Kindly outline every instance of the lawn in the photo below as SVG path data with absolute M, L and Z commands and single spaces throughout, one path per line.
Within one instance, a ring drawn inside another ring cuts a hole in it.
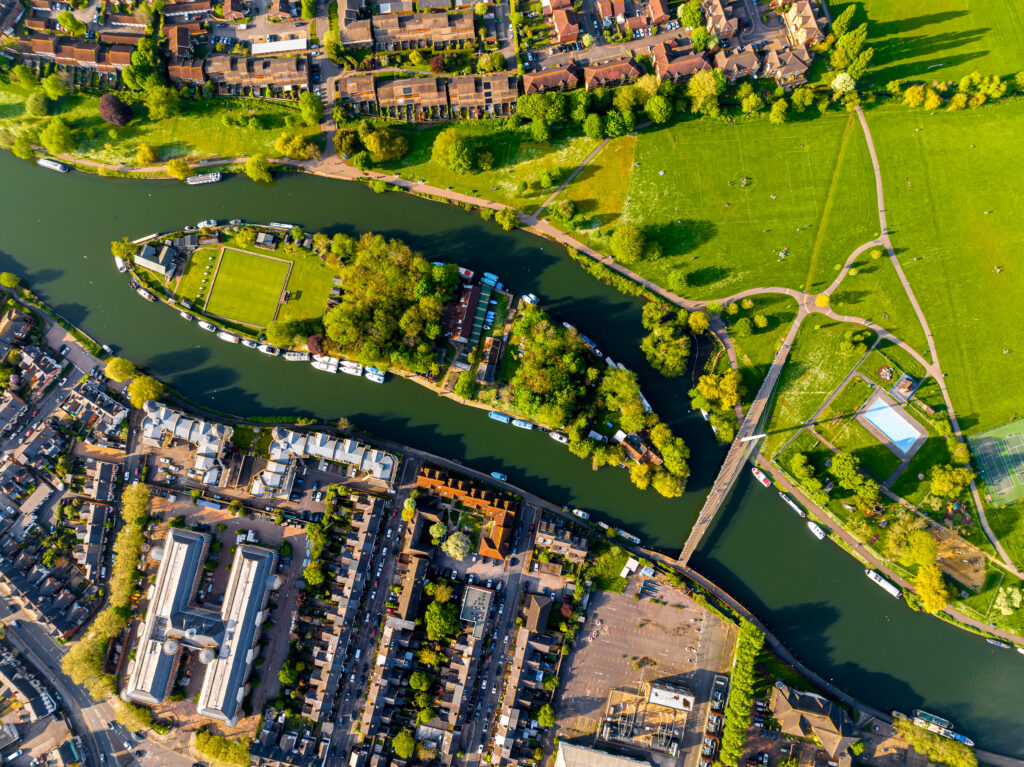
M 846 385 L 841 393 L 832 401 L 819 418 L 815 428 L 827 441 L 841 451 L 851 453 L 859 459 L 863 470 L 881 484 L 886 482 L 902 463 L 901 459 L 879 441 L 856 419 L 856 415 L 873 390 L 861 378 L 854 378 Z
M 224 248 L 206 306 L 207 313 L 245 323 L 264 327 L 275 319 L 278 304 L 289 270 L 289 262 L 234 249 Z
M 196 250 L 188 261 L 183 274 L 179 280 L 175 292 L 176 298 L 189 300 L 199 308 L 203 305 L 208 294 L 209 282 L 220 256 L 220 247 L 216 248 L 200 248 Z
M 1019 191 L 1024 184 L 1024 142 L 1020 142 L 1020 126 L 1024 121 L 1024 100 L 1016 100 L 969 111 L 935 114 L 892 107 L 873 110 L 868 116 L 883 173 L 890 228 L 898 255 L 933 332 L 939 357 L 961 426 L 970 433 L 980 432 L 1024 414 L 1024 388 L 999 384 L 1024 379 L 1024 350 L 1020 327 L 1021 308 L 1024 304 L 1024 282 L 1019 269 L 1020 221 L 1024 211 L 1024 200 Z
M 577 235 L 589 238 L 594 245 L 605 252 L 611 252 L 604 238 L 623 212 L 627 188 L 627 181 L 630 177 L 637 137 L 630 135 L 611 140 L 591 162 L 562 193 L 562 197 L 572 200 L 577 208 Z
M 762 119 L 739 118 L 732 126 L 718 121 L 690 120 L 639 135 L 623 215 L 626 220 L 643 224 L 665 249 L 663 258 L 637 266 L 642 275 L 693 298 L 720 298 L 751 287 L 778 286 L 816 290 L 834 280 L 836 269 L 856 247 L 877 236 L 878 222 L 872 170 L 861 129 L 847 114 L 817 115 L 776 127 Z M 612 192 L 627 182 L 618 169 L 605 174 L 596 187 Z
M 286 126 L 286 117 L 299 115 L 296 109 L 276 103 L 222 99 L 207 101 L 183 101 L 183 112 L 177 116 L 153 123 L 139 118 L 123 128 L 117 128 L 102 121 L 98 113 L 98 96 L 77 94 L 64 97 L 51 107 L 51 113 L 63 117 L 74 129 L 78 145 L 75 155 L 99 161 L 134 165 L 136 152 L 141 144 L 149 144 L 157 149 L 162 160 L 178 156 L 244 156 L 260 152 L 272 152 L 274 142 Z M 22 106 L 27 92 L 15 85 L 0 82 L 0 128 L 15 136 L 26 130 L 40 130 L 49 118 L 31 118 L 24 115 Z M 225 127 L 221 119 L 227 113 L 259 116 L 260 128 Z M 308 135 L 318 134 L 318 128 L 295 128 Z
M 278 248 L 274 256 L 292 261 L 291 273 L 286 287 L 290 293 L 289 300 L 280 306 L 277 318 L 281 320 L 306 319 L 321 316 L 324 312 L 327 298 L 333 286 L 334 271 L 315 255 L 303 255 L 294 258 Z
M 862 326 L 849 323 L 839 323 L 812 316 L 803 323 L 796 337 L 773 396 L 767 436 L 761 448 L 763 454 L 772 458 L 793 434 L 793 430 L 809 420 L 826 399 L 840 384 L 863 355 L 855 351 L 844 355 L 838 349 L 847 330 L 861 330 Z
M 783 337 L 788 330 L 796 315 L 796 302 L 788 296 L 777 294 L 766 294 L 753 297 L 754 305 L 749 311 L 741 309 L 736 316 L 726 315 L 732 325 L 743 316 L 751 317 L 762 313 L 768 320 L 768 326 L 746 337 L 732 333 L 731 337 L 734 343 L 738 364 L 747 392 L 744 400 L 749 403 L 753 399 L 775 356 Z
M 935 79 L 956 79 L 975 70 L 985 74 L 1012 75 L 1024 68 L 1024 5 L 1012 0 L 855 0 L 860 9 L 855 13 L 854 24 L 869 21 L 868 45 L 876 50 L 864 81 L 879 88 L 891 80 L 904 78 Z M 829 5 L 834 18 L 854 0 L 837 0 Z
M 629 552 L 617 545 L 602 542 L 591 548 L 586 565 L 585 578 L 593 579 L 595 588 L 616 593 L 623 593 L 628 583 L 627 579 L 621 577 L 620 573 L 630 556 Z

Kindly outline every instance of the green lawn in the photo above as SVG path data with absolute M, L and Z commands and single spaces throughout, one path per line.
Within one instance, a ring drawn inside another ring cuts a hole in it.
M 574 202 L 577 210 L 577 235 L 589 238 L 594 245 L 605 252 L 611 252 L 602 236 L 608 233 L 623 211 L 627 189 L 627 181 L 630 177 L 637 137 L 631 135 L 613 139 L 560 195 Z
M 856 0 L 855 25 L 866 19 L 869 23 L 869 44 L 876 51 L 864 81 L 880 88 L 893 79 L 910 78 L 947 80 L 956 79 L 975 70 L 985 74 L 1012 75 L 1024 68 L 1024 5 L 1014 0 Z M 829 5 L 834 18 L 854 0 L 837 0 Z
M 623 217 L 646 226 L 664 247 L 664 258 L 637 266 L 642 275 L 696 298 L 720 298 L 750 287 L 779 286 L 815 290 L 834 280 L 836 267 L 858 246 L 878 235 L 873 176 L 862 130 L 848 115 L 835 113 L 820 117 L 816 115 L 777 127 L 764 120 L 739 119 L 734 126 L 707 120 L 691 120 L 639 134 Z M 617 170 L 605 174 L 598 187 L 611 192 L 628 181 Z M 790 253 L 783 259 L 778 255 L 787 247 Z
M 999 540 L 1010 559 L 1019 568 L 1024 567 L 1024 520 L 1022 520 L 1022 511 L 1019 505 L 997 508 L 986 504 L 985 511 L 986 517 L 994 533 Z
M 765 294 L 753 298 L 754 306 L 749 310 L 740 310 L 736 316 L 727 316 L 731 324 L 743 316 L 751 317 L 763 313 L 768 320 L 769 325 L 747 337 L 731 334 L 735 347 L 739 369 L 743 376 L 744 384 L 747 390 L 745 402 L 750 402 L 756 393 L 774 358 L 782 339 L 789 328 L 797 312 L 796 302 L 787 296 L 776 294 Z
M 293 259 L 280 248 L 273 253 L 277 257 L 292 260 L 292 270 L 286 287 L 290 293 L 289 301 L 281 305 L 277 315 L 279 320 L 307 319 L 321 316 L 324 312 L 327 298 L 333 286 L 334 271 L 316 255 L 301 255 Z
M 206 299 L 211 284 L 210 280 L 217 265 L 220 254 L 220 247 L 214 248 L 205 247 L 197 249 L 187 263 L 185 270 L 179 281 L 175 291 L 176 297 L 189 300 L 198 307 L 202 306 Z M 202 283 L 205 278 L 206 284 Z
M 862 468 L 878 482 L 883 484 L 897 470 L 903 461 L 874 437 L 855 417 L 873 390 L 861 379 L 854 377 L 819 417 L 816 429 L 827 441 L 843 452 L 851 453 L 861 461 Z
M 289 269 L 288 262 L 225 247 L 206 307 L 207 313 L 245 323 L 264 327 L 273 321 Z
M 980 432 L 1024 414 L 1024 386 L 1003 386 L 1003 382 L 1024 380 L 1024 350 L 1020 320 L 1024 297 L 1024 281 L 1019 273 L 1020 221 L 1024 212 L 1024 143 L 1020 139 L 1020 127 L 1024 122 L 1024 100 L 1015 100 L 970 111 L 935 114 L 892 106 L 872 111 L 868 117 L 882 169 L 893 244 L 930 325 L 961 426 L 970 433 Z

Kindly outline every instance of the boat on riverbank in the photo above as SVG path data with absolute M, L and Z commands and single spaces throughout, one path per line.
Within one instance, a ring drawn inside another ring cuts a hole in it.
M 278 356 L 281 354 L 280 350 L 276 347 L 265 343 L 258 346 L 258 350 L 263 353 L 270 356 Z
M 215 171 L 210 173 L 193 175 L 186 178 L 186 185 L 201 185 L 219 182 L 223 177 L 220 172 Z
M 218 328 L 214 325 L 208 322 L 201 320 L 197 323 L 199 327 L 209 332 L 217 332 Z
M 752 467 L 752 472 L 753 476 L 757 479 L 760 484 L 767 488 L 770 488 L 772 484 L 770 479 L 759 469 L 756 467 Z
M 583 520 L 589 520 L 590 516 L 589 513 L 577 508 L 572 509 L 572 513 L 579 518 Z
M 217 226 L 218 221 L 211 219 L 210 219 L 199 222 L 197 225 L 198 228 L 212 228 Z
M 779 497 L 797 513 L 802 518 L 806 517 L 806 513 L 792 498 L 782 491 L 779 491 Z
M 1003 649 L 1012 649 L 1013 646 L 1009 644 L 993 638 L 987 638 L 986 640 L 988 644 Z
M 311 364 L 315 369 L 330 373 L 336 374 L 338 371 L 338 365 L 322 360 L 313 360 Z
M 561 444 L 568 444 L 569 440 L 567 436 L 559 432 L 551 431 L 553 432 L 549 432 L 549 437 L 555 441 Z
M 242 338 L 240 343 L 247 348 L 258 349 L 259 345 L 258 343 L 250 339 Z
M 902 595 L 901 590 L 896 586 L 885 579 L 873 569 L 866 569 L 865 573 L 873 582 L 895 598 L 899 599 Z
M 512 424 L 517 427 L 522 429 L 531 430 L 535 428 L 534 424 L 528 421 L 521 419 L 513 419 Z
M 268 227 L 282 230 L 289 231 L 295 228 L 295 226 L 291 224 L 284 223 L 278 222 L 269 222 Z
M 340 372 L 355 376 L 363 376 L 363 367 L 361 364 L 347 360 L 342 360 L 340 363 Z
M 180 311 L 179 314 L 182 318 L 190 322 L 194 320 L 194 316 L 185 311 Z
M 226 342 L 234 344 L 239 344 L 242 339 L 238 336 L 226 331 L 221 331 L 216 334 L 219 339 Z
M 146 300 L 151 302 L 155 302 L 156 298 L 152 294 L 142 287 L 137 287 L 136 291 L 140 296 Z
M 511 417 L 505 414 L 495 411 L 488 411 L 488 417 L 493 420 L 506 424 L 511 423 Z
M 819 540 L 824 540 L 826 534 L 824 530 L 818 525 L 812 521 L 808 521 L 807 525 L 809 529 L 815 537 Z
M 118 256 L 114 256 L 114 259 L 117 270 L 121 273 L 125 273 L 127 270 L 127 264 L 123 259 Z
M 366 369 L 364 373 L 365 378 L 373 382 L 381 384 L 385 382 L 385 373 L 376 368 L 371 366 Z
M 919 709 L 912 711 L 912 717 L 911 721 L 917 726 L 946 738 L 960 742 L 970 747 L 974 746 L 973 740 L 956 732 L 955 731 L 951 722 L 942 718 Z M 894 711 L 894 715 L 898 713 Z
M 284 359 L 288 361 L 307 362 L 311 360 L 311 356 L 308 352 L 288 351 L 283 354 Z
M 503 482 L 507 481 L 508 478 L 506 474 L 500 472 L 494 471 L 495 472 L 490 472 L 490 476 L 495 479 Z
M 621 528 L 617 528 L 616 531 L 622 538 L 636 545 L 641 545 L 641 539 L 638 537 L 626 531 Z
M 36 161 L 37 165 L 44 168 L 62 173 L 66 173 L 70 171 L 71 168 L 63 163 L 49 158 L 41 158 Z

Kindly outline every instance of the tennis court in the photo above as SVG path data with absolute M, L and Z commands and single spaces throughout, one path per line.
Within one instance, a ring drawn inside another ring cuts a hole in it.
M 969 440 L 971 448 L 980 466 L 982 477 L 994 501 L 1001 503 L 1011 503 L 1024 497 L 1024 423 L 1014 422 L 996 428 Z

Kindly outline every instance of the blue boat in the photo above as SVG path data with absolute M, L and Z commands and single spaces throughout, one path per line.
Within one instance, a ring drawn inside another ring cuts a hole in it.
M 496 471 L 489 474 L 495 479 L 504 482 L 508 479 L 507 475 Z
M 490 411 L 487 416 L 492 419 L 506 424 L 511 422 L 510 416 L 494 411 Z
M 512 422 L 513 425 L 519 428 L 530 430 L 534 429 L 535 425 L 528 421 L 521 419 L 514 419 Z

